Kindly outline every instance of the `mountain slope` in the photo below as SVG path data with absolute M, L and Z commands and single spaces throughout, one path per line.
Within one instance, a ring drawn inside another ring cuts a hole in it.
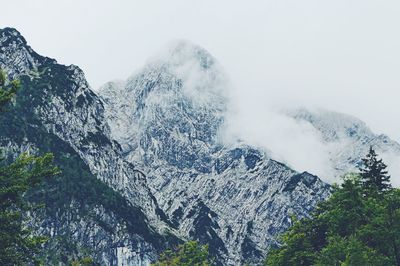
M 226 265 L 237 265 L 245 263 L 259 264 L 269 247 L 276 244 L 276 236 L 290 225 L 290 215 L 305 216 L 314 208 L 317 203 L 329 195 L 329 186 L 322 182 L 319 178 L 308 173 L 299 173 L 272 159 L 264 152 L 243 143 L 232 145 L 222 145 L 219 132 L 223 125 L 227 107 L 227 93 L 229 93 L 229 82 L 217 61 L 204 49 L 184 41 L 179 41 L 169 47 L 166 52 L 155 58 L 141 70 L 125 82 L 109 82 L 99 92 L 105 102 L 106 116 L 110 126 L 112 136 L 121 146 L 126 159 L 136 164 L 146 172 L 150 187 L 160 206 L 183 235 L 209 244 L 211 253 Z
M 328 147 L 329 157 L 331 163 L 332 175 L 337 178 L 342 175 L 349 172 L 356 171 L 358 166 L 363 162 L 361 160 L 368 152 L 371 145 L 388 165 L 390 173 L 392 174 L 392 183 L 396 186 L 400 186 L 400 179 L 396 179 L 400 174 L 400 144 L 392 140 L 388 136 L 381 134 L 376 134 L 362 121 L 352 116 L 335 112 L 324 110 L 307 110 L 306 108 L 295 110 L 286 113 L 298 121 L 304 121 L 311 124 L 319 134 L 324 144 Z
M 101 264 L 114 265 L 125 262 L 131 265 L 145 265 L 154 260 L 159 252 L 179 239 L 170 235 L 173 231 L 147 185 L 144 174 L 122 158 L 119 145 L 110 139 L 108 126 L 105 122 L 103 104 L 97 95 L 91 91 L 79 67 L 58 65 L 55 60 L 37 55 L 27 44 L 24 38 L 14 29 L 7 28 L 0 30 L 0 68 L 4 69 L 10 78 L 17 78 L 21 80 L 22 88 L 18 93 L 16 101 L 9 111 L 1 114 L 0 142 L 9 157 L 13 157 L 22 151 L 36 152 L 53 152 L 57 163 L 63 171 L 62 175 L 32 192 L 29 198 L 33 201 L 45 200 L 46 208 L 37 212 L 28 214 L 37 231 L 51 237 L 46 247 L 46 261 L 66 261 L 72 257 L 88 254 Z

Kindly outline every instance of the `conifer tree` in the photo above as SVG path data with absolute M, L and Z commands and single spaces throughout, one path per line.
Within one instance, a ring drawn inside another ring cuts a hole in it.
M 385 169 L 388 167 L 382 160 L 383 159 L 378 159 L 378 156 L 375 151 L 371 145 L 369 152 L 366 157 L 362 159 L 363 165 L 359 168 L 362 179 L 364 190 L 368 192 L 375 191 L 379 193 L 387 190 L 391 188 L 390 181 L 390 177 Z

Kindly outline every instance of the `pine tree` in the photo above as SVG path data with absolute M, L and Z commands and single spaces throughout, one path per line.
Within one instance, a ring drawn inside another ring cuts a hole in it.
M 368 192 L 375 191 L 379 193 L 387 190 L 391 188 L 390 181 L 390 177 L 385 169 L 387 168 L 387 164 L 383 163 L 382 159 L 378 159 L 378 156 L 375 151 L 371 145 L 369 152 L 366 157 L 362 159 L 363 165 L 359 168 L 362 179 L 363 185 L 364 190 Z

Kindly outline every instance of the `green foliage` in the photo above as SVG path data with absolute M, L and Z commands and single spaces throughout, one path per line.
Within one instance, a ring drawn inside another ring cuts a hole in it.
M 94 265 L 93 259 L 89 257 L 85 257 L 83 258 L 78 260 L 74 260 L 71 264 L 71 266 L 90 266 Z
M 35 255 L 39 252 L 39 248 L 47 238 L 40 236 L 32 236 L 30 230 L 24 226 L 24 222 L 23 211 L 29 210 L 30 206 L 24 201 L 23 196 L 28 190 L 36 186 L 44 180 L 49 178 L 59 173 L 58 169 L 52 165 L 53 157 L 50 153 L 40 157 L 31 156 L 27 154 L 23 154 L 9 165 L 2 166 L 0 169 L 0 265 L 22 265 L 35 260 Z
M 382 265 L 380 266 L 390 265 L 390 261 L 387 257 L 383 256 L 373 249 L 369 247 L 354 236 L 347 237 L 343 238 L 336 236 L 329 238 L 328 245 L 321 250 L 316 260 L 315 265 L 321 266 L 328 265 L 350 265 L 377 266 Z
M 363 176 L 356 174 L 351 174 L 344 177 L 342 184 L 333 186 L 333 193 L 327 201 L 320 203 L 310 218 L 306 218 L 299 221 L 295 221 L 293 225 L 281 238 L 281 246 L 270 251 L 265 264 L 270 265 L 356 265 L 400 265 L 400 255 L 399 251 L 400 241 L 400 189 L 392 189 L 388 186 L 366 185 L 366 176 L 377 177 L 378 173 L 386 175 L 382 170 L 386 167 L 381 160 L 376 160 L 374 164 L 369 164 L 366 159 L 365 164 L 372 166 L 368 168 L 372 174 Z M 377 157 L 370 150 L 370 160 Z M 380 180 L 370 178 L 370 180 Z
M 3 110 L 5 106 L 9 103 L 16 93 L 18 89 L 20 84 L 18 80 L 14 80 L 9 82 L 6 78 L 6 75 L 4 71 L 0 69 L 0 110 Z
M 162 253 L 158 262 L 155 263 L 154 266 L 205 266 L 212 265 L 212 261 L 209 256 L 208 247 L 207 245 L 202 246 L 195 241 L 190 241 L 183 244 L 172 250 L 167 250 Z

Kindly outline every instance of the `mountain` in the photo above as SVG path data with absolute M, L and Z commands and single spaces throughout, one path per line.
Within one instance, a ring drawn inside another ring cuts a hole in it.
M 165 53 L 157 57 L 126 82 L 114 82 L 107 84 L 99 94 L 91 90 L 81 70 L 76 65 L 64 66 L 49 58 L 39 55 L 30 48 L 24 38 L 13 28 L 0 29 L 0 68 L 4 69 L 10 79 L 20 79 L 22 87 L 8 111 L 0 114 L 0 145 L 9 161 L 24 151 L 36 154 L 51 152 L 55 155 L 55 164 L 61 168 L 62 174 L 29 192 L 25 197 L 33 203 L 45 202 L 45 207 L 25 214 L 35 233 L 48 236 L 49 240 L 44 247 L 42 257 L 44 264 L 66 263 L 78 257 L 91 256 L 98 265 L 146 265 L 155 260 L 161 251 L 189 239 L 194 239 L 209 245 L 211 254 L 215 256 L 217 265 L 259 264 L 270 247 L 277 244 L 276 237 L 291 224 L 290 215 L 307 216 L 317 203 L 330 195 L 330 187 L 315 176 L 306 172 L 299 173 L 274 160 L 261 150 L 242 143 L 229 145 L 221 143 L 219 132 L 224 122 L 228 102 L 229 83 L 217 61 L 204 49 L 186 42 L 177 42 Z
M 392 183 L 396 186 L 400 186 L 400 180 L 395 178 L 400 175 L 400 144 L 383 134 L 376 134 L 361 120 L 350 115 L 319 109 L 312 109 L 300 108 L 285 113 L 297 121 L 302 121 L 310 124 L 318 134 L 323 144 L 327 147 L 328 155 L 331 165 L 332 170 L 330 174 L 333 178 L 337 178 L 346 173 L 356 171 L 362 162 L 362 158 L 368 153 L 370 147 L 372 146 L 388 165 L 389 172 L 392 174 Z
M 124 158 L 128 161 L 135 164 L 146 173 L 149 186 L 161 208 L 181 234 L 188 238 L 209 244 L 211 253 L 224 265 L 259 264 L 269 247 L 277 244 L 276 237 L 290 225 L 290 215 L 305 216 L 314 208 L 317 203 L 329 195 L 330 188 L 317 177 L 306 172 L 299 173 L 272 159 L 263 151 L 240 142 L 231 145 L 225 144 L 221 140 L 220 134 L 226 115 L 229 90 L 229 81 L 220 65 L 207 51 L 186 41 L 179 41 L 172 44 L 166 51 L 155 57 L 139 71 L 126 81 L 111 82 L 102 87 L 99 92 L 105 104 L 105 116 L 109 124 L 112 138 L 121 145 Z
M 154 260 L 163 249 L 181 241 L 174 234 L 169 222 L 149 189 L 145 175 L 132 164 L 122 158 L 120 146 L 110 138 L 109 126 L 105 122 L 103 102 L 89 87 L 81 70 L 75 66 L 64 66 L 49 58 L 40 56 L 29 47 L 23 37 L 15 29 L 5 28 L 0 31 L 0 66 L 11 79 L 18 78 L 22 85 L 15 102 L 8 110 L 0 115 L 0 143 L 5 154 L 11 158 L 22 152 L 38 153 L 51 152 L 55 154 L 55 163 L 62 169 L 62 174 L 26 195 L 33 202 L 44 202 L 47 207 L 27 215 L 36 232 L 49 237 L 43 259 L 46 264 L 66 263 L 75 258 L 89 255 L 102 265 L 120 265 L 124 263 L 131 265 L 145 265 Z

